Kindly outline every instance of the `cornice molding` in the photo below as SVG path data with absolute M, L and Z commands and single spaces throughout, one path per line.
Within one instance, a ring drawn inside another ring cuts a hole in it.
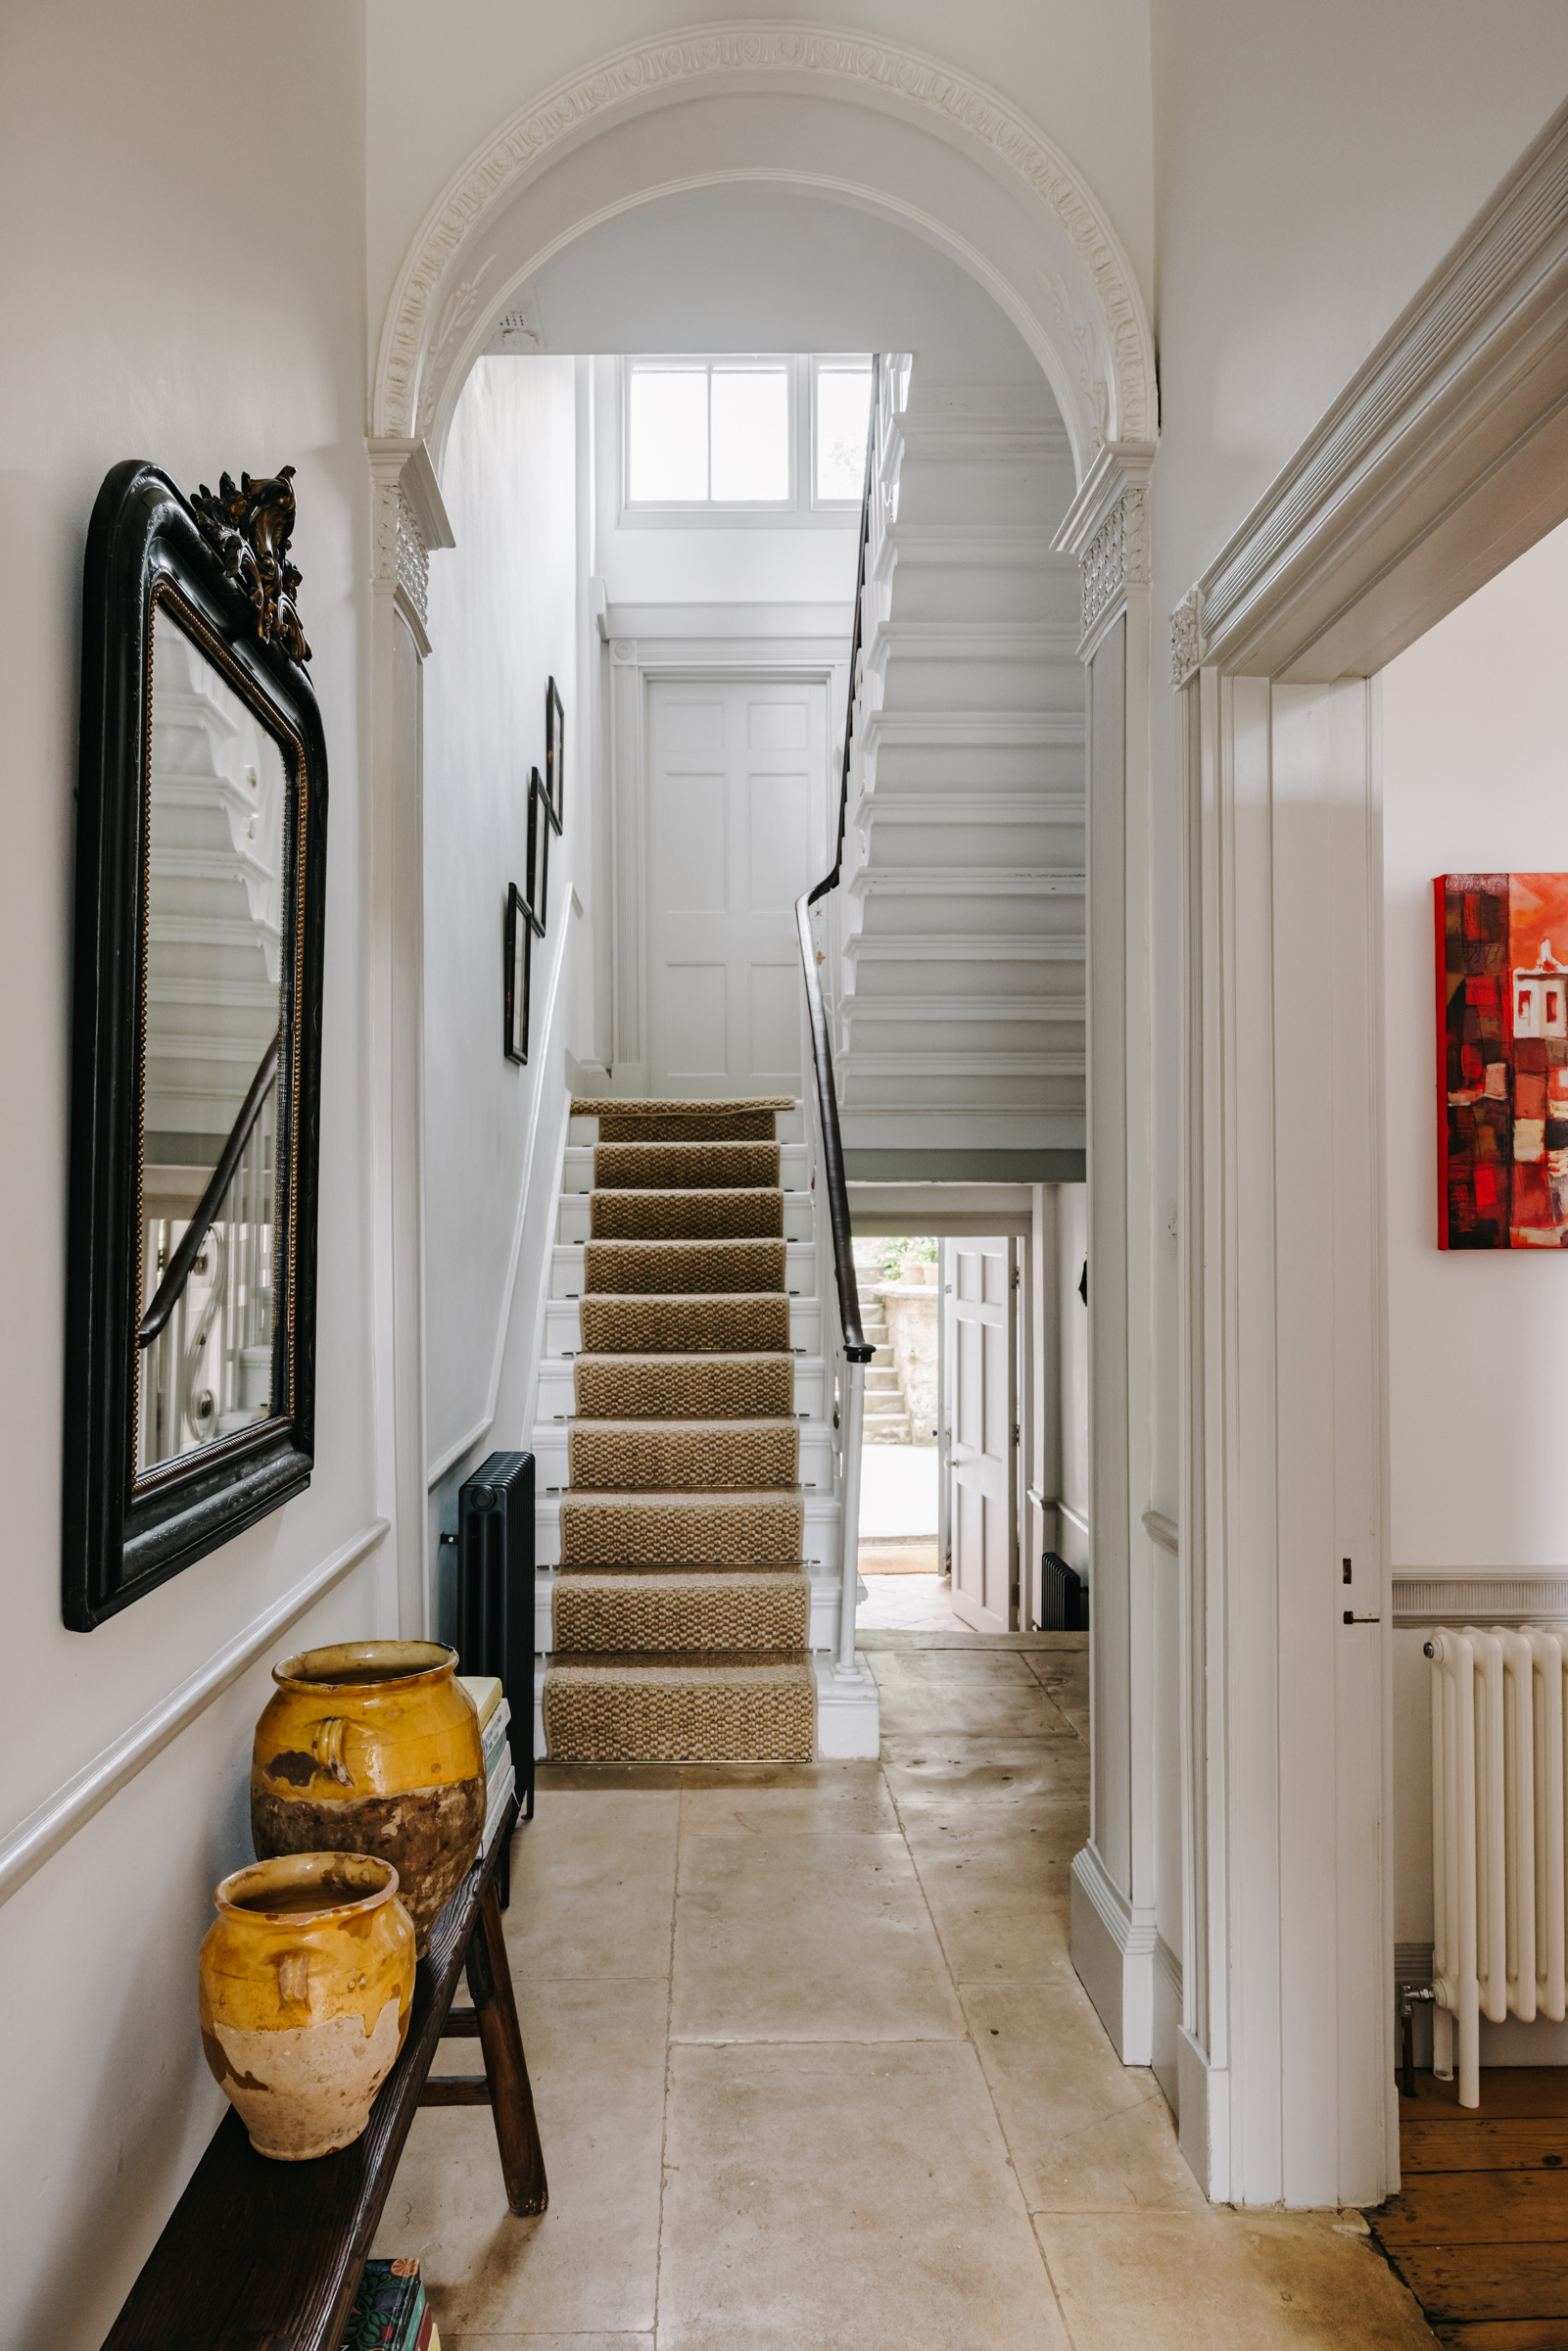
M 1309 679 L 1370 674 L 1568 511 L 1568 105 L 1535 141 L 1345 389 L 1201 579 L 1202 659 L 1228 672 Z M 1485 518 L 1460 510 L 1482 499 Z
M 997 92 L 920 51 L 839 28 L 765 20 L 694 26 L 627 46 L 562 81 L 509 117 L 449 180 L 413 241 L 392 295 L 379 348 L 373 399 L 374 429 L 379 438 L 412 437 L 420 408 L 421 378 L 437 348 L 450 348 L 481 301 L 483 265 L 452 288 L 436 319 L 432 306 L 453 264 L 483 223 L 566 142 L 660 98 L 694 94 L 706 86 L 782 76 L 855 89 L 979 147 L 994 166 L 1013 175 L 1061 223 L 1094 295 L 1111 377 L 1105 429 L 1132 439 L 1156 430 L 1153 342 L 1136 277 L 1106 213 L 1068 159 L 1043 131 Z M 1093 334 L 1073 318 L 1077 332 L 1064 358 L 1085 365 Z M 1058 312 L 1069 296 L 1057 283 Z

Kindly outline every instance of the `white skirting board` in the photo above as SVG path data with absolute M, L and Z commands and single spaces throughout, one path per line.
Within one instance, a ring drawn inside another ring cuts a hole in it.
M 879 1753 L 879 1702 L 877 1683 L 866 1658 L 856 1655 L 854 1676 L 837 1677 L 830 1655 L 815 1655 L 811 1661 L 816 1690 L 817 1756 L 819 1760 L 876 1760 Z M 546 1658 L 536 1658 L 534 1704 L 535 1756 L 542 1760 L 546 1755 L 543 1716 L 543 1697 Z
M 1153 1916 L 1136 1912 L 1109 1876 L 1093 1845 L 1083 1847 L 1071 1863 L 1071 1960 L 1123 2065 L 1147 2065 L 1153 2062 L 1155 1930 Z

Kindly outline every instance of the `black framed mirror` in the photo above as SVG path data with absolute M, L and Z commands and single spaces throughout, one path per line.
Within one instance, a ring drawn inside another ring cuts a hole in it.
M 95 505 L 86 548 L 76 876 L 63 1546 L 65 1622 L 85 1631 L 219 1546 L 308 1485 L 313 1459 L 317 1173 L 327 785 L 324 740 L 294 593 L 292 470 L 187 498 L 155 466 L 131 459 L 109 473 Z

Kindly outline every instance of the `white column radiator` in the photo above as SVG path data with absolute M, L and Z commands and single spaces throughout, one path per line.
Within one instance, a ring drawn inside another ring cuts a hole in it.
M 1452 2077 L 1454 2029 L 1457 2025 L 1460 2105 L 1479 2104 L 1479 2018 L 1565 2019 L 1565 1878 L 1564 1685 L 1568 1667 L 1568 1638 L 1533 1629 L 1485 1631 L 1438 1629 L 1424 1647 L 1431 1663 L 1434 1853 L 1434 2071 L 1445 2080 Z

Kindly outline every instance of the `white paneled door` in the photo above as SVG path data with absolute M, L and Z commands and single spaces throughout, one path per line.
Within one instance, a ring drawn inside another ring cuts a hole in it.
M 945 1245 L 949 1275 L 943 1293 L 944 1350 L 950 1383 L 949 1451 L 952 1604 L 956 1616 L 978 1631 L 1007 1632 L 1013 1627 L 1018 1533 L 1018 1427 L 1017 1272 L 1022 1243 L 1013 1238 L 954 1238 Z
M 655 1095 L 799 1094 L 801 974 L 793 909 L 795 897 L 816 880 L 822 862 L 829 732 L 826 683 L 755 679 L 653 680 L 648 687 L 647 830 L 651 1090 Z

